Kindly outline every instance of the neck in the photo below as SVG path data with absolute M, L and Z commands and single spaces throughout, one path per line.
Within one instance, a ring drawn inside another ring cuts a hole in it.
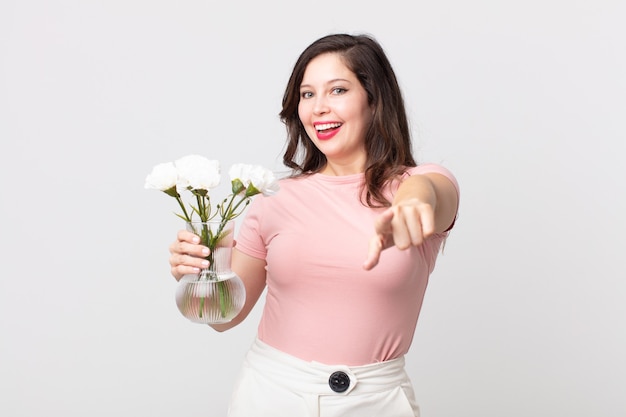
M 322 174 L 332 176 L 343 176 L 357 174 L 365 172 L 365 159 L 358 158 L 357 160 L 345 161 L 335 161 L 327 160 L 326 164 L 319 172 Z
M 328 164 L 318 172 L 321 174 L 331 176 L 344 176 L 362 173 L 364 172 L 364 169 L 359 168 L 347 167 L 332 165 Z

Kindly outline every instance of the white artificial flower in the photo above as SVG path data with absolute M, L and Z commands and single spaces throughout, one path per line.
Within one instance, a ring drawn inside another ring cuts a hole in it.
M 183 214 L 175 214 L 187 222 L 193 222 L 193 216 L 197 214 L 202 222 L 210 221 L 219 216 L 222 225 L 236 218 L 245 210 L 252 196 L 262 193 L 267 196 L 275 194 L 279 188 L 279 184 L 273 173 L 259 165 L 234 164 L 229 171 L 232 193 L 218 204 L 211 204 L 211 197 L 208 191 L 220 184 L 220 165 L 218 161 L 208 159 L 198 155 L 189 155 L 172 162 L 156 165 L 150 174 L 146 177 L 145 188 L 155 189 L 163 191 L 170 196 L 175 198 Z M 185 190 L 191 192 L 194 203 L 190 205 L 191 210 L 187 209 L 183 196 Z M 212 247 L 210 242 L 206 241 L 205 245 Z
M 251 165 L 238 163 L 232 166 L 229 172 L 231 182 L 236 179 L 240 180 L 247 189 L 251 184 L 257 191 L 262 193 L 267 196 L 275 194 L 278 190 L 279 186 L 273 172 L 259 165 Z
M 202 156 L 196 155 L 188 155 L 175 161 L 175 165 L 178 171 L 178 187 L 182 189 L 192 188 L 193 189 L 209 190 L 219 185 L 220 179 L 220 168 L 219 161 L 215 160 L 210 160 Z
M 162 191 L 166 191 L 176 186 L 178 177 L 178 172 L 175 166 L 171 161 L 166 163 L 161 163 L 154 166 L 150 174 L 146 177 L 145 184 L 145 189 L 154 189 Z
M 247 181 L 249 177 L 249 173 L 251 165 L 240 163 L 238 163 L 231 166 L 229 170 L 229 175 L 231 182 L 236 179 L 239 179 L 246 187 L 249 183 Z

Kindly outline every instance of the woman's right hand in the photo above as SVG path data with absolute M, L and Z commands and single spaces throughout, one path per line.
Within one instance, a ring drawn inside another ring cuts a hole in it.
M 180 230 L 175 241 L 169 246 L 170 256 L 169 261 L 171 268 L 171 273 L 177 281 L 181 279 L 183 275 L 190 274 L 196 274 L 203 268 L 208 267 L 208 262 L 205 258 L 209 255 L 209 248 L 200 244 L 200 238 L 195 234 L 186 230 Z

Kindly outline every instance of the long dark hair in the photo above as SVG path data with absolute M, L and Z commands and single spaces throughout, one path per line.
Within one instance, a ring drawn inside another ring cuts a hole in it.
M 294 176 L 318 172 L 326 165 L 326 157 L 314 144 L 307 135 L 298 114 L 298 108 L 300 97 L 300 86 L 307 66 L 312 59 L 324 53 L 338 53 L 342 58 L 344 63 L 355 75 L 367 93 L 369 105 L 374 109 L 372 122 L 366 134 L 365 143 L 367 157 L 365 170 L 364 203 L 370 207 L 385 207 L 391 204 L 384 196 L 383 189 L 386 184 L 400 175 L 409 167 L 417 166 L 412 155 L 410 132 L 403 99 L 395 74 L 387 57 L 379 43 L 371 37 L 366 35 L 333 34 L 320 38 L 305 49 L 297 60 L 284 93 L 280 118 L 287 128 L 288 140 L 283 159 L 284 164 L 293 170 Z

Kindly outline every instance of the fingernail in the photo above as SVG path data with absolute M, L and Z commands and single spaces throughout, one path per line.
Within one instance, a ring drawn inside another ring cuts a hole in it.
M 209 255 L 210 252 L 208 248 L 203 248 L 202 253 L 204 255 Z
M 194 244 L 195 242 L 196 244 L 200 242 L 200 240 L 198 236 L 194 236 L 192 240 Z
M 209 262 L 207 260 L 203 260 L 205 261 L 202 261 L 202 266 L 205 268 L 209 266 Z

